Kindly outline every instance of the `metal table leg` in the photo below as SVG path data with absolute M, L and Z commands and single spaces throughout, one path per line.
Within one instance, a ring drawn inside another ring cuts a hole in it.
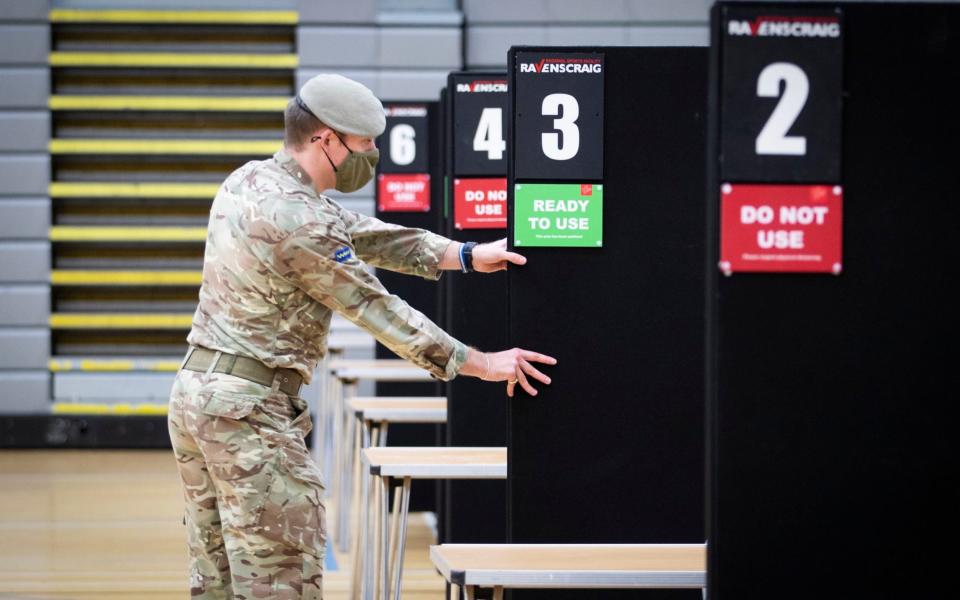
M 380 505 L 379 509 L 380 535 L 377 542 L 379 575 L 381 588 L 380 593 L 381 600 L 390 600 L 390 583 L 388 535 L 390 508 L 389 504 L 390 482 L 390 476 L 378 476 L 380 486 Z
M 338 422 L 342 423 L 341 435 L 337 440 L 340 450 L 341 459 L 339 464 L 340 474 L 340 484 L 337 490 L 338 503 L 338 548 L 346 554 L 351 548 L 350 532 L 349 528 L 351 509 L 352 484 L 354 468 L 354 454 L 355 419 L 349 416 L 349 412 L 346 407 L 348 400 L 356 394 L 356 380 L 341 380 L 342 392 L 339 397 L 337 409 L 339 413 Z
M 403 566 L 410 497 L 411 485 L 411 477 L 404 477 L 402 487 L 400 505 L 398 534 L 397 541 L 397 553 L 395 558 L 393 567 L 394 571 L 394 599 L 399 600 L 401 596 L 401 590 Z

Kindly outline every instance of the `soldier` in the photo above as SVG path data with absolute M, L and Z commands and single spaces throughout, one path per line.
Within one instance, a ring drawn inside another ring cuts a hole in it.
M 556 364 L 550 356 L 519 349 L 487 354 L 464 345 L 383 287 L 366 265 L 437 280 L 443 270 L 491 272 L 526 263 L 526 258 L 506 250 L 505 240 L 481 245 L 459 243 L 427 231 L 400 227 L 349 211 L 322 194 L 325 190 L 356 191 L 372 178 L 379 154 L 374 141 L 386 128 L 383 106 L 366 86 L 337 75 L 319 75 L 307 81 L 285 110 L 285 146 L 270 159 L 249 162 L 232 173 L 221 186 L 211 207 L 199 303 L 188 339 L 190 347 L 170 393 L 169 428 L 186 501 L 191 596 L 205 598 L 321 598 L 326 533 L 323 480 L 303 441 L 311 427 L 309 410 L 298 392 L 324 354 L 332 313 L 338 311 L 399 355 L 445 381 L 461 375 L 506 382 L 511 397 L 518 382 L 531 396 L 537 393 L 530 381 L 551 382 L 532 363 Z

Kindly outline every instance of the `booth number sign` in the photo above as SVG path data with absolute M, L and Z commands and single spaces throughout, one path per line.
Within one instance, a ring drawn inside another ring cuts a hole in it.
M 514 132 L 515 136 L 514 243 L 518 246 L 602 247 L 603 203 L 603 153 L 604 55 L 600 53 L 578 52 L 521 52 L 515 54 L 513 69 L 515 85 Z

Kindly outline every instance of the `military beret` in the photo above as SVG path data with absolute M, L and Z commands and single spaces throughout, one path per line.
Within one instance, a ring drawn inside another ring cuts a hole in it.
M 337 74 L 320 74 L 309 79 L 301 88 L 297 97 L 298 104 L 325 124 L 340 132 L 366 137 L 376 137 L 383 133 L 386 124 L 383 106 L 370 89 L 360 83 Z

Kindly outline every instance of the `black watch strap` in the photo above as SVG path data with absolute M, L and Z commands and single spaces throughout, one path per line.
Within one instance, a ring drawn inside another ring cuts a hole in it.
M 463 244 L 462 251 L 462 268 L 464 273 L 468 273 L 474 271 L 473 264 L 473 258 L 472 254 L 474 247 L 478 244 L 475 242 L 467 242 Z

